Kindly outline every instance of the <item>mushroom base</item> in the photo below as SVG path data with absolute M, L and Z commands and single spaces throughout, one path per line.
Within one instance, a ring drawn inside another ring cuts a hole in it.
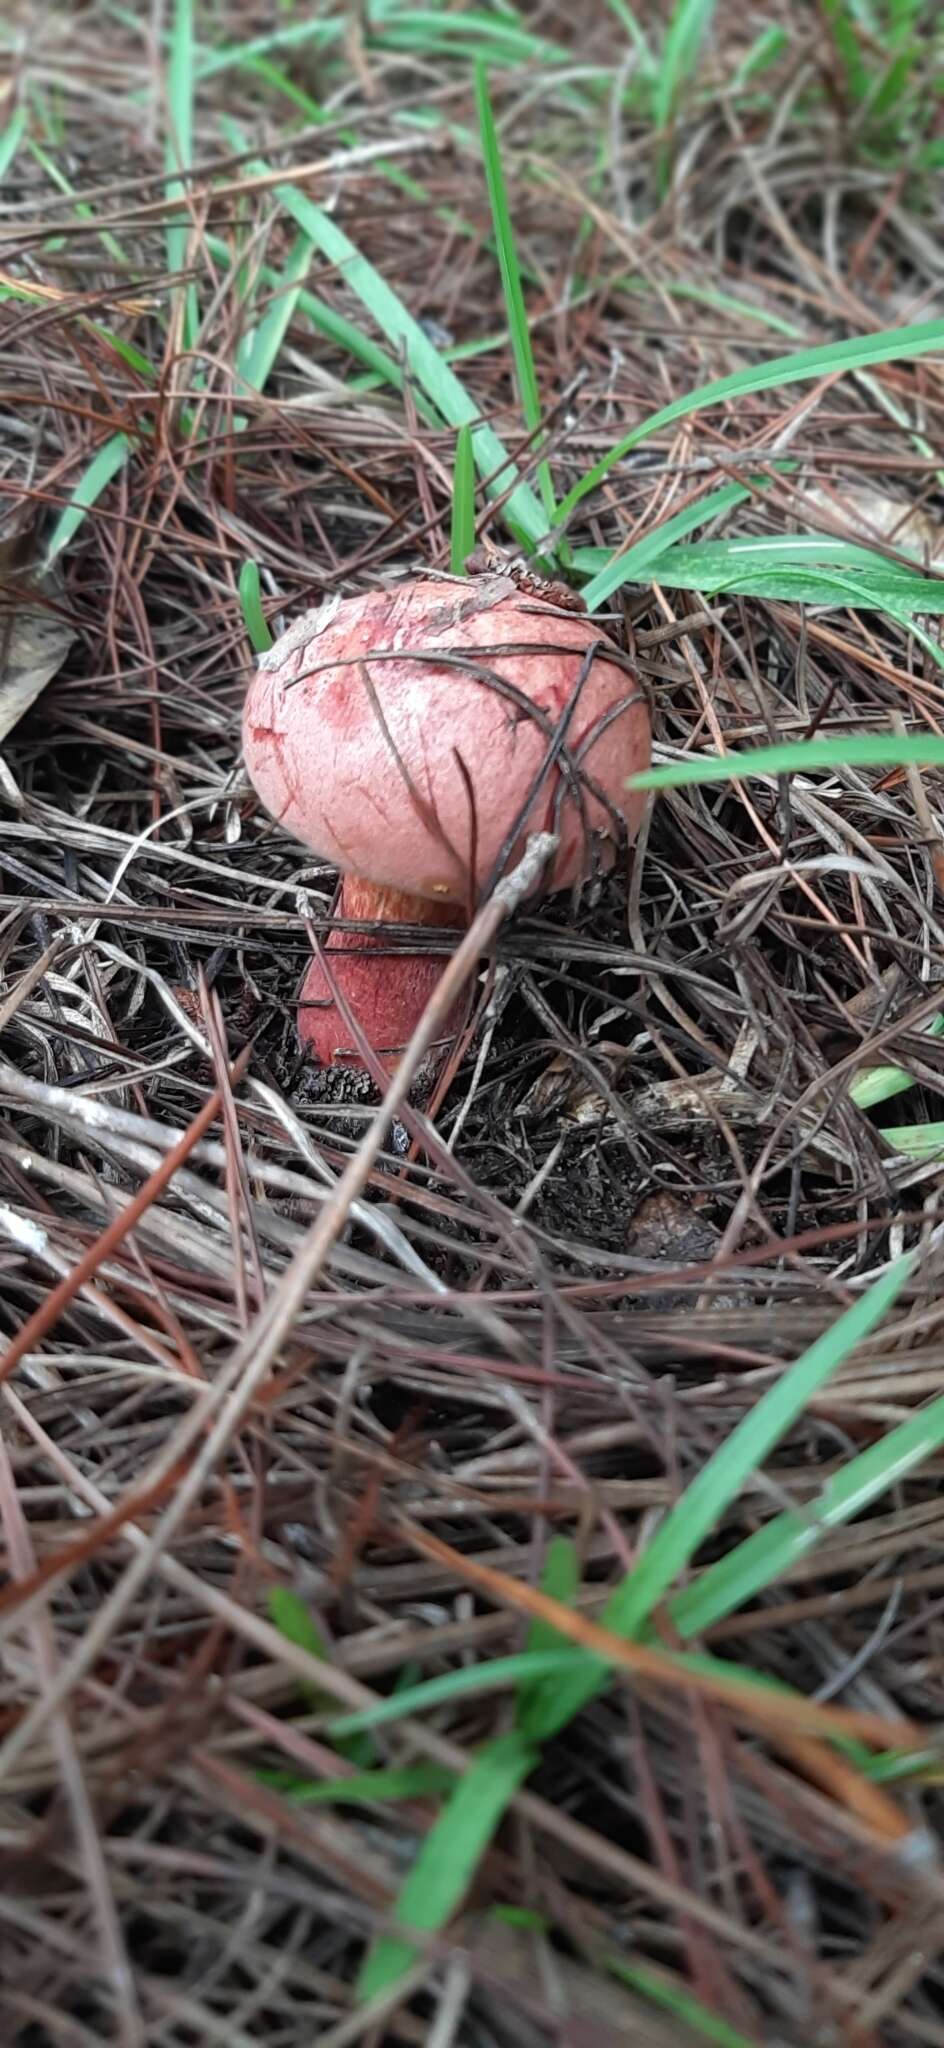
M 398 927 L 455 928 L 462 919 L 456 905 L 428 900 L 351 877 L 344 878 L 336 915 L 346 921 L 373 924 L 369 932 L 330 931 L 321 956 L 312 958 L 299 993 L 298 1030 L 301 1045 L 318 1063 L 362 1070 L 366 1065 L 352 1026 L 354 1020 L 385 1074 L 392 1073 L 442 975 L 447 954 L 410 950 L 395 937 Z M 444 1058 L 461 1020 L 463 1005 L 461 999 L 450 1013 L 443 1030 L 439 1058 Z M 347 1023 L 339 996 L 351 1014 L 352 1024 Z

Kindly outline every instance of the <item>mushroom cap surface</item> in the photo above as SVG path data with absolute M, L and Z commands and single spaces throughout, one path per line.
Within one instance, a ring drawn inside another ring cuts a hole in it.
M 273 817 L 330 863 L 383 885 L 466 907 L 520 857 L 529 832 L 555 831 L 560 844 L 545 888 L 567 887 L 610 859 L 618 833 L 637 829 L 644 799 L 627 795 L 625 780 L 649 762 L 649 713 L 641 688 L 624 657 L 591 618 L 535 599 L 502 574 L 459 580 L 428 580 L 365 593 L 301 617 L 261 660 L 246 697 L 243 734 L 246 765 L 254 786 Z

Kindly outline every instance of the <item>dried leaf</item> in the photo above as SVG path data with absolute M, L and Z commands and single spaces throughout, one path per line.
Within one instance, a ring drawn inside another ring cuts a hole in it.
M 8 588 L 0 615 L 0 744 L 28 710 L 61 667 L 76 637 L 72 628 L 48 605 L 42 602 L 43 586 L 23 587 L 20 592 L 15 585 Z
M 881 539 L 905 554 L 910 554 L 931 566 L 941 566 L 944 561 L 944 525 L 918 507 L 870 487 L 849 487 L 844 483 L 841 489 L 827 490 L 815 485 L 803 492 L 804 514 L 811 509 L 826 514 L 831 528 L 848 527 L 850 537 L 865 544 Z

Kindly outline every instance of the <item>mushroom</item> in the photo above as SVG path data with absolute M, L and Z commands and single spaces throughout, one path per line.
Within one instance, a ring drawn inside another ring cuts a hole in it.
M 541 888 L 563 890 L 613 862 L 618 843 L 637 829 L 643 799 L 626 796 L 626 778 L 649 763 L 650 732 L 647 705 L 631 664 L 566 587 L 502 572 L 462 579 L 424 580 L 330 602 L 300 617 L 261 659 L 246 698 L 243 734 L 247 773 L 272 817 L 343 872 L 337 916 L 374 927 L 367 933 L 331 929 L 322 957 L 312 959 L 299 994 L 300 1041 L 322 1064 L 361 1065 L 345 1005 L 386 1072 L 392 1071 L 442 971 L 441 957 L 396 942 L 396 927 L 456 927 L 520 854 L 530 833 L 553 832 L 558 846 Z

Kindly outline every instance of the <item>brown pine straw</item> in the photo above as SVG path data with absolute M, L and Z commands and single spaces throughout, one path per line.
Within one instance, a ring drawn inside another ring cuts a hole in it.
M 172 1147 L 125 1208 L 117 1215 L 21 1328 L 0 1358 L 0 1383 L 11 1375 L 21 1360 L 52 1329 L 67 1305 L 122 1243 L 191 1154 L 195 1146 L 216 1120 L 225 1097 L 222 1085 L 214 1090 L 177 1144 Z M 232 1079 L 237 1082 L 248 1067 L 252 1048 L 248 1044 L 233 1062 Z

